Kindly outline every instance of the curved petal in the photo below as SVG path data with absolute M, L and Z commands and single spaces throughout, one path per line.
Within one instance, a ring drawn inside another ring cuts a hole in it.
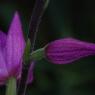
M 5 61 L 2 53 L 0 49 L 0 83 L 3 83 L 6 79 L 8 77 L 8 73 Z
M 6 45 L 6 54 L 7 58 L 6 56 L 6 61 L 9 73 L 12 75 L 16 75 L 13 73 L 17 72 L 18 74 L 19 69 L 18 71 L 16 70 L 17 66 L 20 70 L 20 67 L 18 66 L 22 66 L 19 64 L 21 64 L 21 60 L 23 55 L 25 46 L 25 42 L 24 38 L 21 24 L 19 16 L 17 12 L 16 12 L 13 19 L 11 23 L 11 26 L 10 26 L 7 38 Z
M 48 60 L 53 63 L 58 64 L 63 64 L 70 63 L 83 57 L 85 57 L 89 55 L 95 55 L 95 44 L 91 43 L 89 43 L 81 41 L 71 38 L 64 38 L 66 39 L 62 39 L 54 41 L 47 45 L 45 49 L 45 55 Z
M 4 49 L 5 48 L 6 40 L 7 37 L 5 33 L 1 31 L 0 32 L 0 45 L 1 49 Z
M 28 76 L 26 82 L 27 84 L 32 83 L 34 77 L 33 74 L 35 62 L 32 62 L 29 68 L 28 72 Z

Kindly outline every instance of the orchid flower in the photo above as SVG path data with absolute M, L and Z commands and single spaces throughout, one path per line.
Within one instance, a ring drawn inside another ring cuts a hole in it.
M 25 47 L 25 42 L 24 38 L 21 24 L 19 16 L 17 12 L 16 12 L 12 21 L 9 29 L 8 34 L 3 33 L 5 32 L 0 31 L 0 84 L 4 84 L 8 78 L 9 79 L 11 77 L 15 77 L 16 79 L 20 78 L 21 74 L 22 63 L 22 59 Z
M 62 39 L 56 40 L 52 42 L 45 46 L 44 51 L 44 55 L 46 59 L 52 63 L 57 64 L 65 64 L 70 63 L 84 57 L 91 55 L 95 55 L 95 44 L 82 41 L 72 38 L 66 38 Z

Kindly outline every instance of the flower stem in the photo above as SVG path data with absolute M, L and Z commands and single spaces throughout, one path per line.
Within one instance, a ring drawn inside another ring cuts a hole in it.
M 16 79 L 12 77 L 8 80 L 8 82 L 6 90 L 6 95 L 16 95 L 17 94 L 16 91 Z
M 29 24 L 29 34 L 28 35 L 30 39 L 31 43 L 31 51 L 35 50 L 34 49 L 36 38 L 39 27 L 40 23 L 42 19 L 42 17 L 48 5 L 49 1 L 50 0 L 35 0 L 35 4 L 32 14 Z
M 32 14 L 29 24 L 29 34 L 28 35 L 30 39 L 31 45 L 31 52 L 35 51 L 34 50 L 36 40 L 37 34 L 41 20 L 46 8 L 47 8 L 49 1 L 50 0 L 35 0 L 35 4 Z M 23 94 L 24 95 L 26 94 L 27 84 L 27 78 L 26 81 Z M 28 76 L 27 75 L 27 77 L 28 77 Z
M 37 60 L 35 61 L 40 60 L 44 58 L 44 48 L 39 48 L 41 49 L 38 49 L 32 52 L 31 55 L 31 59 L 35 60 Z

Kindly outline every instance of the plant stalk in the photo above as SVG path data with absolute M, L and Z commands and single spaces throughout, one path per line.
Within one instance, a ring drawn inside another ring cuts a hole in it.
M 6 91 L 6 95 L 17 95 L 16 88 L 16 78 L 12 77 L 8 80 Z

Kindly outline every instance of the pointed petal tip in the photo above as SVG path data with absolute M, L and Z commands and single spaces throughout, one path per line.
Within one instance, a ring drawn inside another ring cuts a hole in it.
M 19 13 L 18 12 L 17 10 L 16 12 L 15 12 L 10 25 L 9 31 L 12 33 L 16 32 L 17 33 L 21 31 L 22 31 L 22 26 Z
M 19 17 L 19 13 L 20 12 L 16 11 L 15 10 L 14 17 Z
M 16 21 L 20 21 L 20 16 L 18 11 L 17 10 L 14 14 L 13 19 L 13 21 L 18 22 Z

